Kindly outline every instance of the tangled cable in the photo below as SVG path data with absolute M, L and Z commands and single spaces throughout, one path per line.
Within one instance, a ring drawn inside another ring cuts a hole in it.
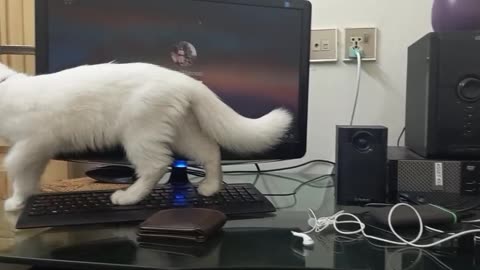
M 398 241 L 390 240 L 370 235 L 365 232 L 366 224 L 361 221 L 358 217 L 350 213 L 347 213 L 342 210 L 331 216 L 317 218 L 314 212 L 309 208 L 310 213 L 308 223 L 312 228 L 304 233 L 321 232 L 332 226 L 335 230 L 337 232 L 344 235 L 362 234 L 364 237 L 386 243 L 403 246 L 410 246 L 420 248 L 425 248 L 432 247 L 461 236 L 474 233 L 480 233 L 480 229 L 474 229 L 452 234 L 440 240 L 427 244 L 416 244 L 422 237 L 425 228 L 436 231 L 442 231 L 424 225 L 424 223 L 418 211 L 411 205 L 404 203 L 398 203 L 393 206 L 389 212 L 388 217 L 388 225 L 393 235 L 397 237 Z M 416 237 L 412 240 L 407 240 L 398 234 L 393 227 L 392 222 L 392 217 L 398 207 L 405 207 L 409 208 L 414 212 L 418 219 L 419 225 L 419 231 Z M 341 224 L 353 224 L 358 225 L 359 229 L 350 231 L 342 230 L 337 227 Z M 338 220 L 343 217 L 348 217 L 353 218 L 350 220 Z M 445 211 L 449 211 L 444 209 Z

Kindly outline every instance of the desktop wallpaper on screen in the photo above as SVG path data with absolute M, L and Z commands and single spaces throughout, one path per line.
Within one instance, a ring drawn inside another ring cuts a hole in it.
M 182 72 L 204 82 L 211 89 L 226 103 L 242 115 L 249 117 L 259 117 L 278 107 L 283 107 L 289 110 L 295 117 L 298 113 L 299 92 L 300 45 L 301 27 L 301 11 L 293 9 L 228 4 L 215 2 L 183 0 L 173 1 L 143 0 L 138 1 L 126 0 L 60 0 L 49 2 L 49 15 L 48 28 L 49 36 L 48 53 L 49 73 L 85 64 L 104 63 L 114 61 L 119 63 L 144 62 L 156 64 Z M 298 127 L 294 124 L 288 139 L 294 142 L 298 132 Z

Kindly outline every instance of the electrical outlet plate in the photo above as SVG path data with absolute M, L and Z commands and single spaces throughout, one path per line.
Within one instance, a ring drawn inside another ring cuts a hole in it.
M 311 32 L 310 57 L 310 62 L 334 62 L 338 61 L 338 29 L 332 28 L 334 29 L 312 29 Z
M 350 57 L 349 53 L 351 48 L 357 45 L 362 49 L 363 53 L 362 61 L 377 61 L 377 52 L 378 30 L 376 27 L 363 27 L 361 28 L 346 28 L 344 35 L 345 46 L 344 55 L 344 61 L 346 62 L 355 61 L 355 59 Z

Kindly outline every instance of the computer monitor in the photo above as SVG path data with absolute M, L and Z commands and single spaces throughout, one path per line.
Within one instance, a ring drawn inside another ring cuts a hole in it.
M 144 62 L 156 64 L 182 72 L 204 82 L 211 89 L 227 104 L 244 116 L 257 118 L 279 107 L 287 108 L 294 116 L 293 124 L 282 144 L 266 153 L 240 157 L 222 149 L 222 160 L 278 160 L 300 158 L 306 153 L 311 7 L 309 2 L 301 0 L 36 0 L 36 74 L 52 73 L 80 65 L 103 63 L 114 61 L 119 63 Z M 119 146 L 111 149 L 78 153 L 63 153 L 56 158 L 64 160 L 84 160 L 95 162 L 128 164 L 123 148 Z

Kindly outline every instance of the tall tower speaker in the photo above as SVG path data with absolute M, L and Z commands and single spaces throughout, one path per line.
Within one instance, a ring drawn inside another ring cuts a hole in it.
M 405 144 L 409 149 L 426 158 L 459 159 L 480 159 L 480 31 L 472 32 L 430 33 L 419 40 L 409 47 L 408 52 L 407 90 L 406 101 L 406 123 Z

